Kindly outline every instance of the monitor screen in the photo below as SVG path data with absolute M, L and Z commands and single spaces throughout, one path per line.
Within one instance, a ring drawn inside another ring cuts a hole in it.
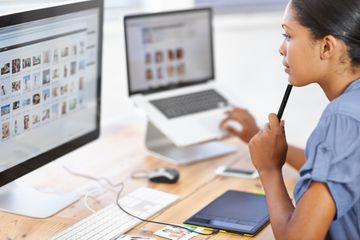
M 204 8 L 180 11 L 140 15 L 125 16 L 125 30 L 129 91 L 129 95 L 140 93 L 144 94 L 164 90 L 205 82 L 214 79 L 212 35 L 212 13 L 210 8 Z
M 99 133 L 100 107 L 100 95 L 102 36 L 102 6 L 99 1 L 90 1 L 12 14 L 0 17 L 0 106 L 1 110 L 0 117 L 1 130 L 0 135 L 0 186 L 5 184 L 98 137 Z

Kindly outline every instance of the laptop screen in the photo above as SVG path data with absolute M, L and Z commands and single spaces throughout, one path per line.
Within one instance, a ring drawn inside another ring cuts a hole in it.
M 125 27 L 126 48 L 129 91 L 129 95 L 141 93 L 145 94 L 202 83 L 212 80 L 214 75 L 212 39 L 212 13 L 210 8 L 197 9 L 150 14 L 126 16 L 124 21 Z

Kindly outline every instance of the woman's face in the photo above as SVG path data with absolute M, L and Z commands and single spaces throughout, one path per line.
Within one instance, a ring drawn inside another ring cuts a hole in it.
M 322 71 L 320 56 L 320 46 L 312 37 L 310 30 L 301 25 L 296 19 L 296 14 L 289 3 L 284 14 L 282 27 L 284 31 L 284 40 L 279 50 L 280 53 L 283 57 L 283 64 L 285 67 L 285 71 L 289 76 L 289 82 L 295 86 L 304 86 L 315 82 L 319 82 Z

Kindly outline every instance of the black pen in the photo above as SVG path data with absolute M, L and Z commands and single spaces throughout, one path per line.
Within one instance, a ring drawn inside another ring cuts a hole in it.
M 282 116 L 286 105 L 292 89 L 292 85 L 289 83 L 287 87 L 283 98 L 278 112 L 277 115 L 279 121 L 281 121 Z

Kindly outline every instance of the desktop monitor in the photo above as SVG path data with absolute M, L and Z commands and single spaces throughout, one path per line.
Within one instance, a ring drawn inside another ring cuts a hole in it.
M 12 183 L 18 178 L 97 138 L 100 131 L 100 96 L 103 16 L 103 0 L 92 0 L 51 6 L 44 8 L 8 14 L 0 16 L 0 123 L 1 127 L 0 136 L 0 210 L 33 217 L 48 217 L 79 198 L 74 193 L 58 194 L 46 194 L 30 189 L 21 188 Z

